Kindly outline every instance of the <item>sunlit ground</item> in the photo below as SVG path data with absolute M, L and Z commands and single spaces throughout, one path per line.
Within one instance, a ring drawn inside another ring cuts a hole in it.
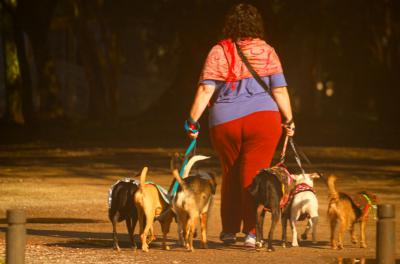
M 149 166 L 150 170 L 148 178 L 168 188 L 172 178 L 169 169 L 169 155 L 176 151 L 183 153 L 184 149 L 149 148 L 87 147 L 58 148 L 41 144 L 5 146 L 0 151 L 0 260 L 5 258 L 6 209 L 21 208 L 26 210 L 28 221 L 27 228 L 28 238 L 26 256 L 27 263 L 190 263 L 241 263 L 250 261 L 256 263 L 291 263 L 340 263 L 340 258 L 344 258 L 343 264 L 353 258 L 364 258 L 368 264 L 375 256 L 375 229 L 376 223 L 371 215 L 367 228 L 368 249 L 361 249 L 351 243 L 348 234 L 345 238 L 345 249 L 338 251 L 331 250 L 329 246 L 329 232 L 326 211 L 328 198 L 326 184 L 321 180 L 315 183 L 320 206 L 320 219 L 318 227 L 318 242 L 315 246 L 308 241 L 301 242 L 301 247 L 283 249 L 278 242 L 281 235 L 280 225 L 274 235 L 276 252 L 268 253 L 264 251 L 258 252 L 242 248 L 243 234 L 236 246 L 226 247 L 219 242 L 220 222 L 219 212 L 220 202 L 219 190 L 210 216 L 208 230 L 209 250 L 198 249 L 193 253 L 188 253 L 176 245 L 177 237 L 176 224 L 172 223 L 169 242 L 172 249 L 168 252 L 160 249 L 160 239 L 153 243 L 149 253 L 135 252 L 130 249 L 124 224 L 119 224 L 119 236 L 121 241 L 122 251 L 118 253 L 112 250 L 111 226 L 107 218 L 107 197 L 109 186 L 118 179 L 125 177 L 134 177 L 143 166 Z M 340 191 L 350 193 L 367 189 L 377 194 L 381 203 L 394 203 L 399 211 L 400 191 L 400 151 L 394 150 L 359 148 L 315 147 L 302 148 L 314 165 L 326 175 L 333 173 L 338 176 L 337 187 Z M 212 159 L 202 162 L 201 168 L 220 173 L 218 161 L 211 149 L 199 148 L 196 153 L 213 155 Z M 397 239 L 397 256 L 400 257 L 400 213 L 396 217 Z M 294 159 L 288 158 L 288 166 L 295 168 Z M 305 223 L 298 223 L 298 228 L 302 233 Z M 159 224 L 155 223 L 156 233 L 161 234 Z M 266 236 L 269 226 L 268 217 L 264 232 Z M 195 248 L 200 246 L 196 241 Z

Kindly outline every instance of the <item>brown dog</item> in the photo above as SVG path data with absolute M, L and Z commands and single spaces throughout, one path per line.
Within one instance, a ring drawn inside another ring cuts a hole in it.
M 366 247 L 365 234 L 365 230 L 369 211 L 371 207 L 375 207 L 377 203 L 377 199 L 374 194 L 367 192 L 362 192 L 358 193 L 352 197 L 342 192 L 337 192 L 335 185 L 336 177 L 331 175 L 328 179 L 329 197 L 330 199 L 328 207 L 328 216 L 330 221 L 331 235 L 331 247 L 334 249 L 343 249 L 343 240 L 344 232 L 350 228 L 350 232 L 352 243 L 357 244 L 357 239 L 354 230 L 355 223 L 360 223 L 360 247 L 364 248 Z M 338 241 L 335 240 L 335 229 L 339 222 L 338 233 Z
M 193 164 L 197 161 L 209 158 L 205 156 L 197 155 L 191 158 L 187 164 L 183 172 L 182 179 L 179 175 L 178 170 L 174 170 L 173 173 L 180 186 L 173 200 L 173 209 L 176 213 L 179 227 L 181 231 L 179 235 L 181 240 L 183 240 L 186 247 L 189 251 L 194 251 L 193 240 L 197 220 L 200 219 L 201 233 L 201 244 L 202 248 L 207 248 L 207 233 L 206 235 L 208 213 L 216 190 L 216 182 L 213 175 L 205 172 L 198 172 L 189 176 L 189 172 Z
M 170 225 L 173 219 L 173 213 L 168 203 L 163 198 L 155 184 L 147 183 L 145 181 L 148 168 L 144 167 L 141 173 L 140 177 L 140 181 L 139 190 L 135 193 L 134 197 L 134 201 L 136 205 L 137 209 L 139 222 L 140 226 L 140 234 L 142 245 L 142 250 L 146 252 L 148 251 L 149 246 L 147 242 L 147 236 L 151 230 L 155 218 L 163 214 L 162 219 L 159 219 L 163 235 L 163 248 L 168 250 L 169 248 L 166 244 L 167 235 L 169 231 Z

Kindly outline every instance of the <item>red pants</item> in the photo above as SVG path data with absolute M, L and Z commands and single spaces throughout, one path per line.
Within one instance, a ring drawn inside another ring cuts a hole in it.
M 221 212 L 222 228 L 223 232 L 236 233 L 240 232 L 241 223 L 243 220 L 243 228 L 242 230 L 245 234 L 250 232 L 255 234 L 255 225 L 256 215 L 255 204 L 253 198 L 247 190 L 258 171 L 262 168 L 269 167 L 272 159 L 282 131 L 280 113 L 272 111 L 262 111 L 210 128 L 211 142 L 219 157 L 222 169 L 221 206 Z

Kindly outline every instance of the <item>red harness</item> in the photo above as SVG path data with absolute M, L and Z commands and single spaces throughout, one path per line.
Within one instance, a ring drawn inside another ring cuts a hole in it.
M 358 194 L 351 196 L 349 196 L 357 207 L 362 211 L 362 217 L 368 218 L 368 214 L 370 209 L 374 207 L 373 206 L 371 200 L 371 199 L 367 194 L 363 193 L 358 193 Z

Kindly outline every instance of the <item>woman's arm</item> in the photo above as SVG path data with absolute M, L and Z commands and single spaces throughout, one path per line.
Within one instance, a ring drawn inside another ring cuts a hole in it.
M 272 89 L 272 94 L 275 100 L 284 119 L 284 124 L 286 129 L 286 133 L 289 137 L 294 135 L 294 127 L 293 116 L 290 101 L 289 95 L 287 89 L 287 87 L 278 87 Z
M 211 85 L 199 84 L 190 112 L 190 117 L 193 121 L 197 122 L 200 118 L 205 109 L 209 102 L 215 90 L 215 87 Z
M 198 121 L 203 113 L 209 102 L 215 90 L 215 86 L 212 85 L 200 84 L 199 85 L 190 111 L 189 122 L 198 122 Z M 198 132 L 194 133 L 189 133 L 190 138 L 195 138 L 198 136 Z

